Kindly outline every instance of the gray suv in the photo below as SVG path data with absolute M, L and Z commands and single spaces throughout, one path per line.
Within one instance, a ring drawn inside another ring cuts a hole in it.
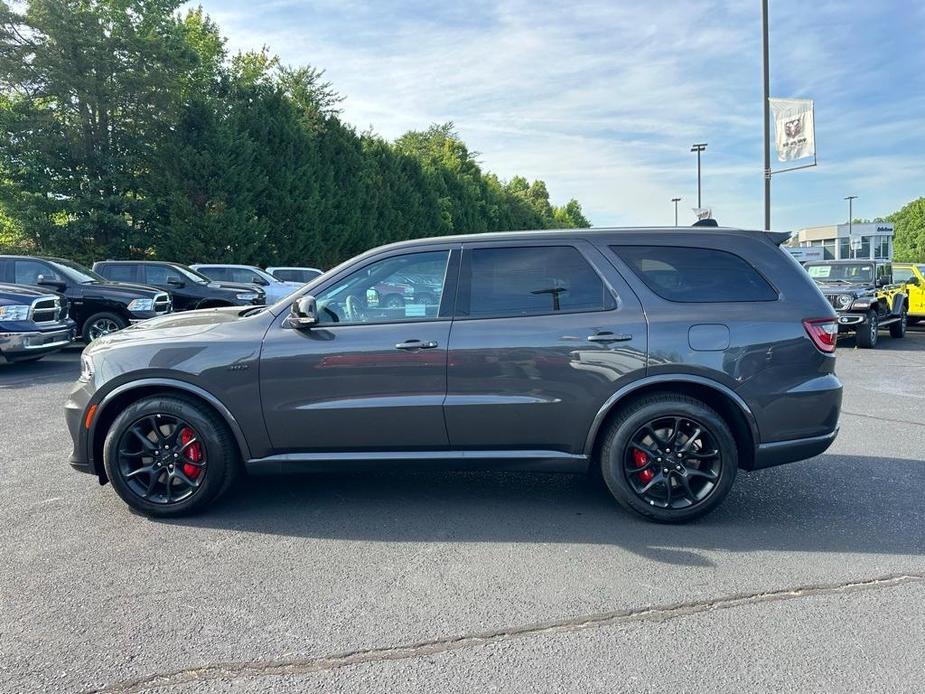
M 659 228 L 516 232 L 414 240 L 371 250 L 318 278 L 283 303 L 267 307 L 228 307 L 157 318 L 97 340 L 83 353 L 82 374 L 65 405 L 74 446 L 71 465 L 110 483 L 127 504 L 150 516 L 173 516 L 201 509 L 229 488 L 242 471 L 322 470 L 390 465 L 598 472 L 618 502 L 645 517 L 664 522 L 688 521 L 715 508 L 727 494 L 739 469 L 754 470 L 808 458 L 826 450 L 836 436 L 843 387 L 835 375 L 836 314 L 801 266 L 777 246 L 789 235 L 722 228 Z M 397 303 L 382 301 L 385 294 L 410 276 L 432 288 Z

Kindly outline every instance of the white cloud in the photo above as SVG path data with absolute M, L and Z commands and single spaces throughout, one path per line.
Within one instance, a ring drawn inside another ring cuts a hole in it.
M 724 223 L 759 226 L 762 222 L 760 32 L 758 3 L 702 1 L 683 3 L 576 2 L 571 4 L 522 0 L 472 3 L 250 2 L 237 1 L 205 8 L 217 19 L 233 50 L 270 46 L 287 63 L 321 66 L 345 99 L 344 118 L 362 129 L 370 126 L 389 139 L 434 122 L 453 120 L 471 148 L 480 152 L 484 167 L 506 178 L 516 173 L 546 180 L 554 200 L 578 197 L 595 223 L 662 224 L 674 216 L 670 198 L 680 195 L 689 209 L 696 200 L 696 172 L 690 142 L 709 141 L 704 158 L 704 199 Z M 886 213 L 925 191 L 916 161 L 923 160 L 923 50 L 921 41 L 885 56 L 880 36 L 903 31 L 913 12 L 904 2 L 875 4 L 846 12 L 841 3 L 780 2 L 772 4 L 772 88 L 775 95 L 816 97 L 821 164 L 818 170 L 775 178 L 775 219 L 787 227 L 826 222 L 841 215 L 839 203 L 847 186 L 865 198 L 872 215 Z M 911 62 L 920 69 L 903 71 L 906 81 L 889 90 L 889 82 Z

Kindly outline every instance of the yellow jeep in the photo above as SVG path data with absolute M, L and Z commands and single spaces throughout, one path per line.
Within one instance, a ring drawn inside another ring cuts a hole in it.
M 893 280 L 905 284 L 908 292 L 908 324 L 914 325 L 925 319 L 925 263 L 918 264 L 908 263 L 893 264 Z

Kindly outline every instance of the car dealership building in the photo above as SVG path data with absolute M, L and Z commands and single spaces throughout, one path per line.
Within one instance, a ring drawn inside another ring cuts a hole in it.
M 870 223 L 842 224 L 805 228 L 798 231 L 790 240 L 790 247 L 821 249 L 823 259 L 892 259 L 894 227 L 892 223 Z

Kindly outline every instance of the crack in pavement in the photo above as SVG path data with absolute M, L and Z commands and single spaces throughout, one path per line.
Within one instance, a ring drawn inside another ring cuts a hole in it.
M 333 670 L 354 665 L 418 658 L 513 639 L 574 632 L 601 627 L 644 621 L 664 621 L 715 610 L 817 596 L 887 588 L 925 581 L 925 574 L 898 574 L 867 580 L 825 585 L 809 585 L 790 589 L 737 595 L 665 606 L 610 611 L 534 624 L 436 639 L 410 644 L 357 650 L 331 656 L 264 661 L 235 661 L 210 664 L 120 681 L 97 689 L 86 690 L 88 694 L 129 694 L 145 690 L 213 680 L 229 680 L 250 677 L 300 675 Z
M 920 422 L 909 420 L 896 419 L 865 414 L 853 412 L 842 409 L 841 414 L 880 421 L 901 424 L 917 426 L 925 426 L 925 422 Z

